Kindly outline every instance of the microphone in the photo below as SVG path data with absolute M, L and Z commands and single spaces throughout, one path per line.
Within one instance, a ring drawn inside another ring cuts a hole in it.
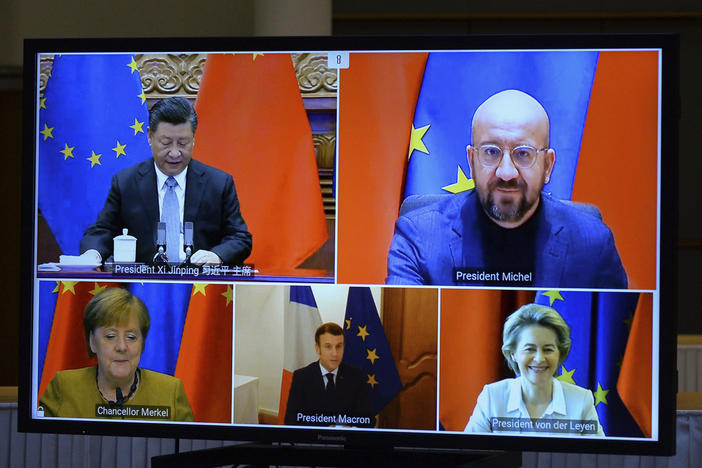
M 166 222 L 157 222 L 157 239 L 156 243 L 157 247 L 157 250 L 152 260 L 153 263 L 158 264 L 167 263 L 166 254 Z
M 120 387 L 116 387 L 116 404 L 119 408 L 120 407 L 124 404 L 124 397 L 122 391 Z
M 184 264 L 190 264 L 190 258 L 193 252 L 193 233 L 194 229 L 193 226 L 193 222 L 184 222 L 184 249 L 186 254 Z

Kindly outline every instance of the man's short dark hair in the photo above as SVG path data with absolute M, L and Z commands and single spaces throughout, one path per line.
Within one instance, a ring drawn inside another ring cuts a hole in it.
M 149 114 L 149 128 L 151 132 L 156 132 L 159 122 L 164 122 L 176 125 L 188 122 L 190 123 L 194 135 L 197 125 L 197 115 L 194 109 L 188 100 L 182 97 L 169 97 L 156 102 L 152 107 Z
M 343 330 L 338 324 L 331 322 L 327 322 L 329 323 L 325 323 L 318 327 L 315 333 L 315 342 L 318 346 L 320 343 L 320 336 L 327 333 L 337 336 L 344 334 Z

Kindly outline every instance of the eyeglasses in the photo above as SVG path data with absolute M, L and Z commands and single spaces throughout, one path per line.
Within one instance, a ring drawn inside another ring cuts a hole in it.
M 547 150 L 547 147 L 539 149 L 526 145 L 520 145 L 511 149 L 509 153 L 512 161 L 515 166 L 521 169 L 527 169 L 532 167 L 536 160 L 538 153 Z M 505 150 L 497 145 L 487 144 L 477 148 L 477 154 L 479 162 L 484 166 L 489 167 L 497 166 L 502 160 Z

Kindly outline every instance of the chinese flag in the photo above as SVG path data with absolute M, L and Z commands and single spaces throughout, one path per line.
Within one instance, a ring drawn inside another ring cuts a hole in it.
M 57 371 L 87 367 L 98 364 L 96 358 L 90 358 L 84 338 L 83 316 L 85 307 L 92 298 L 106 288 L 118 284 L 101 284 L 94 282 L 57 281 L 56 291 L 59 295 L 56 303 L 50 336 L 46 353 L 38 395 L 39 400 Z
M 288 398 L 294 371 L 305 366 L 318 359 L 314 346 L 316 329 L 323 323 L 310 286 L 289 286 L 289 298 L 284 309 L 284 364 L 281 381 L 281 393 L 278 416 L 278 424 L 284 424 Z
M 232 360 L 232 312 L 233 290 L 232 285 L 208 284 L 194 284 L 184 328 L 175 372 L 175 376 L 182 380 L 195 420 L 199 422 L 231 422 Z
M 411 127 L 427 58 L 427 53 L 354 54 L 350 54 L 350 67 L 341 71 L 339 104 L 341 117 L 339 140 L 339 165 L 338 236 L 340 240 L 338 251 L 338 281 L 342 283 L 384 283 L 387 273 L 387 257 L 402 197 Z
M 199 122 L 196 134 L 194 158 L 232 174 L 234 178 L 243 216 L 253 237 L 253 252 L 247 260 L 264 274 L 284 274 L 297 266 L 324 244 L 328 237 L 310 125 L 304 108 L 290 54 L 267 53 L 263 54 L 210 54 L 206 62 L 196 103 Z
M 633 319 L 617 384 L 617 389 L 622 400 L 643 433 L 647 437 L 651 437 L 652 384 L 652 294 L 641 294 L 640 300 Z
M 442 289 L 441 294 L 441 334 L 440 351 L 442 356 L 452 356 L 452 359 L 442 359 L 440 365 L 441 384 L 440 389 L 440 422 L 446 430 L 463 431 L 474 409 L 478 395 L 485 385 L 513 375 L 507 370 L 501 350 L 503 326 L 507 316 L 521 306 L 534 300 L 533 292 L 524 290 L 515 291 L 453 289 Z
M 610 51 L 600 53 L 591 95 L 576 176 L 573 187 L 573 200 L 595 204 L 603 214 L 604 222 L 612 229 L 617 249 L 627 272 L 630 289 L 653 289 L 656 285 L 656 217 L 657 189 L 658 125 L 658 80 L 659 52 Z

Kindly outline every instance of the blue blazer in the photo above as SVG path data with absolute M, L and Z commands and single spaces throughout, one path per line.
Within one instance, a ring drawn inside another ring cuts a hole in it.
M 232 175 L 191 159 L 187 171 L 184 213 L 184 222 L 192 221 L 194 226 L 193 241 L 195 251 L 202 249 L 213 251 L 221 258 L 224 264 L 232 265 L 241 264 L 249 256 L 252 246 L 252 238 L 242 217 Z M 149 262 L 155 253 L 157 236 L 156 225 L 159 220 L 159 211 L 154 160 L 150 158 L 119 172 L 114 176 L 106 202 L 95 223 L 86 230 L 80 244 L 80 253 L 95 248 L 105 260 L 112 254 L 114 237 L 122 233 L 122 228 L 127 228 L 130 234 L 137 238 L 136 262 Z
M 387 284 L 402 285 L 466 285 L 466 282 L 456 281 L 455 269 L 483 266 L 491 252 L 484 252 L 476 224 L 489 222 L 478 201 L 475 189 L 465 193 L 449 197 L 431 205 L 416 209 L 398 218 L 392 243 L 389 251 Z M 533 286 L 541 288 L 579 288 L 626 289 L 628 282 L 610 230 L 602 221 L 592 214 L 542 194 L 535 234 Z M 516 286 L 511 282 L 503 282 L 503 286 Z M 469 285 L 481 285 L 472 281 Z

